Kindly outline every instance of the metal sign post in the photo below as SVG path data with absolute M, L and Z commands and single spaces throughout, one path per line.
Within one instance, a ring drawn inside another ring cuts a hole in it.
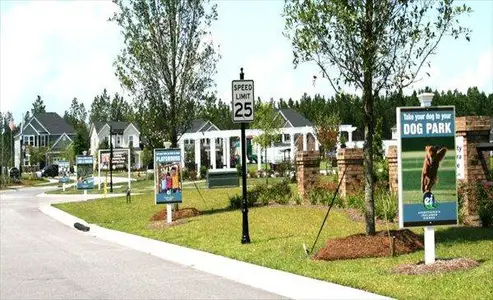
M 241 243 L 244 244 L 250 243 L 248 219 L 247 192 L 247 158 L 246 151 L 247 153 L 246 136 L 246 123 L 252 122 L 254 118 L 254 84 L 253 80 L 245 80 L 244 77 L 243 68 L 241 68 L 240 76 L 240 80 L 232 80 L 232 93 L 233 115 L 233 122 L 237 123 L 241 123 L 241 155 L 242 177 L 242 190 L 243 198 L 242 221 L 242 238 Z

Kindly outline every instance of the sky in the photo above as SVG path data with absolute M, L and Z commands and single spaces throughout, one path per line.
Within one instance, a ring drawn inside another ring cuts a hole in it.
M 105 88 L 112 94 L 116 92 L 125 94 L 114 74 L 113 63 L 123 44 L 119 29 L 112 23 L 107 21 L 116 7 L 110 0 L 37 0 L 33 1 L 11 0 L 0 0 L 0 111 L 12 111 L 17 124 L 21 119 L 23 113 L 31 108 L 38 94 L 44 99 L 47 111 L 53 111 L 62 115 L 69 107 L 71 101 L 75 96 L 89 108 L 94 98 Z M 313 85 L 313 76 L 318 75 L 318 69 L 312 64 L 304 64 L 294 69 L 291 42 L 283 36 L 284 20 L 281 16 L 284 0 L 217 0 L 219 19 L 212 27 L 213 39 L 220 47 L 221 59 L 217 66 L 216 87 L 218 97 L 227 102 L 231 101 L 231 80 L 238 79 L 240 67 L 244 68 L 245 78 L 255 80 L 255 96 L 265 100 L 284 98 L 299 99 L 304 93 L 331 96 L 335 93 L 321 76 Z M 422 73 L 429 72 L 431 76 L 415 84 L 412 88 L 417 89 L 427 86 L 441 90 L 455 89 L 466 91 L 468 87 L 475 86 L 487 93 L 493 93 L 493 0 L 464 0 L 475 12 L 462 18 L 463 25 L 473 29 L 471 41 L 446 39 L 438 46 L 437 55 L 431 58 L 431 68 L 422 69 Z

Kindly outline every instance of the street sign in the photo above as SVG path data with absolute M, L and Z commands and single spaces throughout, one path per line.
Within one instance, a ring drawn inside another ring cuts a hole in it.
M 233 122 L 238 123 L 248 123 L 254 120 L 254 80 L 233 80 L 232 83 L 233 117 Z

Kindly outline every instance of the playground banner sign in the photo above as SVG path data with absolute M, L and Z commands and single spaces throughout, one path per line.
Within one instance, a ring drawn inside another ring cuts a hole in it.
M 444 225 L 456 225 L 458 220 L 457 184 L 456 179 L 457 165 L 455 129 L 455 108 L 451 106 L 441 107 L 397 107 L 398 156 L 399 212 L 399 228 Z
M 181 149 L 154 149 L 155 195 L 155 204 L 162 204 L 181 203 L 182 201 L 181 159 Z
M 60 176 L 59 183 L 68 183 L 70 180 L 68 176 L 69 171 L 70 167 L 70 163 L 67 161 L 58 161 L 59 175 Z
M 76 184 L 78 190 L 85 190 L 94 188 L 94 179 L 93 170 L 94 158 L 91 156 L 78 155 L 76 158 L 77 174 L 77 186 Z

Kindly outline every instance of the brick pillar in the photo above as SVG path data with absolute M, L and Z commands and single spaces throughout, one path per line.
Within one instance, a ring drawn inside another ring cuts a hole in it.
M 296 160 L 298 192 L 300 196 L 304 199 L 306 198 L 308 192 L 313 185 L 315 185 L 320 175 L 320 156 L 319 151 L 298 151 L 296 155 Z
M 390 146 L 388 150 L 387 159 L 388 159 L 389 177 L 389 181 L 390 191 L 397 193 L 398 191 L 398 169 L 397 150 L 397 146 Z
M 363 154 L 363 149 L 355 148 L 343 148 L 339 150 L 337 156 L 338 168 L 339 180 L 340 182 L 345 169 L 347 168 L 345 175 L 341 182 L 340 193 L 341 197 L 345 197 L 350 194 L 354 192 L 358 192 L 364 184 Z
M 491 128 L 491 117 L 487 116 L 467 116 L 456 118 L 456 136 L 462 136 L 464 140 L 463 148 L 464 150 L 464 179 L 459 181 L 463 183 L 475 183 L 486 179 L 476 148 L 479 143 L 485 143 L 489 142 L 489 132 Z M 464 223 L 467 225 L 480 226 L 480 221 L 478 213 L 477 201 L 475 192 L 464 194 Z M 485 158 L 487 159 L 487 153 L 484 154 Z

